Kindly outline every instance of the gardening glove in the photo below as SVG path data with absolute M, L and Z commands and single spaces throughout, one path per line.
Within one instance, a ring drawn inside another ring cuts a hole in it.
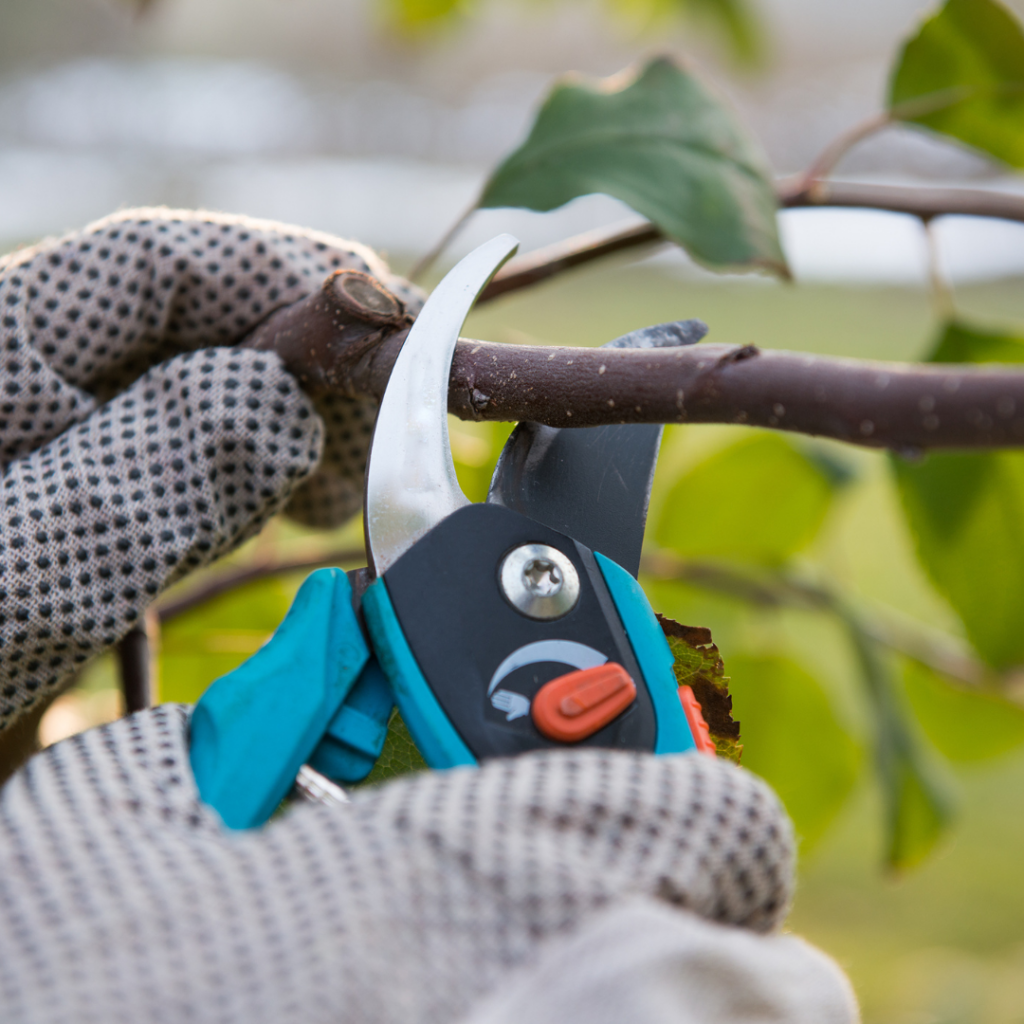
M 858 1016 L 848 985 L 832 961 L 795 938 L 777 934 L 792 892 L 792 831 L 776 798 L 760 780 L 728 763 L 695 754 L 663 757 L 608 750 L 539 751 L 470 768 L 412 775 L 355 794 L 349 806 L 293 805 L 258 831 L 231 832 L 200 801 L 188 767 L 188 708 L 166 705 L 63 741 L 35 757 L 0 792 L 0 1001 L 7 1024 L 154 1022 L 416 1024 L 763 1024 L 851 1024 Z
M 375 405 L 331 397 L 310 401 L 275 353 L 230 347 L 275 310 L 310 294 L 336 269 L 358 270 L 375 276 L 414 314 L 422 297 L 364 247 L 319 233 L 247 218 L 161 209 L 124 211 L 73 234 L 0 258 L 0 470 L 3 474 L 0 516 L 0 734 L 21 712 L 70 683 L 81 664 L 122 637 L 164 587 L 239 545 L 290 501 L 307 524 L 336 525 L 358 509 Z

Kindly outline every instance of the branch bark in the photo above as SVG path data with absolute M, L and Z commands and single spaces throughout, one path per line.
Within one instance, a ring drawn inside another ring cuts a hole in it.
M 618 423 L 708 423 L 741 424 L 799 432 L 913 455 L 927 449 L 1014 447 L 1024 445 L 1024 370 L 976 366 L 899 364 L 824 357 L 746 346 L 706 344 L 650 349 L 591 349 L 509 345 L 463 340 L 457 346 L 450 377 L 449 410 L 462 419 L 507 421 L 530 420 L 559 428 Z M 342 273 L 329 278 L 321 291 L 272 315 L 242 344 L 276 351 L 306 388 L 380 400 L 409 327 L 401 309 L 369 310 L 364 324 L 350 297 L 343 309 L 336 290 L 364 284 Z

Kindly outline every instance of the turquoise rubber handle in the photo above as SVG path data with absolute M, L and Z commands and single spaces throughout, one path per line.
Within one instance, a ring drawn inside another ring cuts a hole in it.
M 267 820 L 290 790 L 300 767 L 310 758 L 371 656 L 352 607 L 352 590 L 343 570 L 332 568 L 314 571 L 304 582 L 280 627 L 263 647 L 238 668 L 214 682 L 198 702 L 191 717 L 190 761 L 202 800 L 217 811 L 226 825 L 235 829 L 254 828 Z

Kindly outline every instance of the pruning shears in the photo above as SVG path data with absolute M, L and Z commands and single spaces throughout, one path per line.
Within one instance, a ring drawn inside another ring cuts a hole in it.
M 486 501 L 474 505 L 463 495 L 456 477 L 447 427 L 448 378 L 460 329 L 478 295 L 519 244 L 504 234 L 470 252 L 437 286 L 409 332 L 381 402 L 367 468 L 364 521 L 369 568 L 350 574 L 329 567 L 309 575 L 277 632 L 250 660 L 210 685 L 191 715 L 191 762 L 201 797 L 233 828 L 261 825 L 296 783 L 353 783 L 367 776 L 380 754 L 395 705 L 428 766 L 440 770 L 546 747 L 597 746 L 665 754 L 714 750 L 697 704 L 677 687 L 670 648 L 636 577 L 661 426 L 625 425 L 560 430 L 533 423 L 518 423 L 501 454 Z M 658 328 L 645 343 L 665 344 Z

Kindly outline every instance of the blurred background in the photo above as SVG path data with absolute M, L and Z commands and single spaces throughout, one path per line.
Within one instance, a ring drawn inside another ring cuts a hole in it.
M 693 2 L 688 18 L 659 17 L 659 1 L 420 3 L 361 0 L 51 0 L 0 0 L 0 252 L 73 228 L 121 207 L 157 204 L 211 208 L 296 222 L 367 242 L 406 269 L 471 205 L 490 167 L 519 142 L 553 77 L 569 69 L 605 76 L 654 51 L 684 57 L 729 98 L 779 174 L 799 171 L 840 131 L 880 109 L 895 49 L 929 5 L 913 0 L 759 0 L 740 34 Z M 898 879 L 883 872 L 880 796 L 865 771 L 864 714 L 843 631 L 819 611 L 765 607 L 697 584 L 646 578 L 654 607 L 683 622 L 710 626 L 726 661 L 751 768 L 768 776 L 788 802 L 802 837 L 800 887 L 790 926 L 835 955 L 850 973 L 871 1024 L 949 1024 L 1024 1021 L 1024 732 L 981 748 L 929 733 L 961 808 L 956 827 L 926 863 Z M 913 218 L 865 211 L 807 210 L 781 214 L 782 236 L 797 283 L 704 272 L 675 250 L 610 261 L 496 302 L 472 315 L 466 334 L 501 341 L 594 345 L 646 324 L 695 316 L 709 323 L 711 340 L 880 359 L 918 359 L 932 347 L 937 329 L 925 231 Z M 840 588 L 876 617 L 965 651 L 960 622 L 918 568 L 884 456 L 808 440 L 798 451 L 828 470 L 819 515 L 786 549 L 787 565 L 807 579 Z M 261 579 L 164 621 L 160 655 L 161 699 L 188 700 L 258 647 L 281 619 L 303 572 Z M 1024 225 L 945 217 L 933 227 L 938 258 L 962 314 L 989 327 L 1024 320 Z M 731 509 L 734 537 L 756 532 L 749 495 L 718 492 L 707 483 L 728 453 L 759 436 L 740 428 L 686 427 L 667 430 L 651 513 L 651 548 L 689 514 L 691 530 Z M 1019 192 L 1023 183 L 965 151 L 906 129 L 891 129 L 857 147 L 840 166 L 841 177 L 871 181 L 989 185 Z M 499 229 L 517 233 L 525 250 L 592 227 L 639 218 L 613 200 L 591 196 L 548 215 L 503 210 L 478 212 L 445 256 L 449 260 Z M 241 572 L 273 562 L 303 562 L 344 551 L 358 565 L 361 524 L 325 536 L 277 520 L 226 567 Z M 46 714 L 42 741 L 51 742 L 120 713 L 111 659 L 103 658 Z M 480 498 L 508 426 L 452 422 L 453 447 L 466 493 Z M 724 559 L 743 556 L 712 536 L 695 554 Z M 222 564 L 169 597 L 188 597 L 226 569 Z M 780 477 L 773 500 L 785 502 L 788 477 Z M 985 730 L 986 722 L 965 717 L 961 728 Z M 911 697 L 931 681 L 907 679 Z

